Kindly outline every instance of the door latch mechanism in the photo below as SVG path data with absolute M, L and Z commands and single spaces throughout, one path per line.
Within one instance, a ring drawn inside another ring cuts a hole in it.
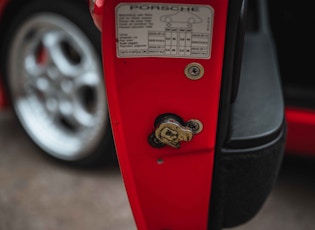
M 154 124 L 155 126 L 155 131 L 152 132 L 148 140 L 151 146 L 158 148 L 164 147 L 166 145 L 170 146 L 174 148 L 180 148 L 180 142 L 184 141 L 187 142 L 191 141 L 194 135 L 199 133 L 202 131 L 203 127 L 202 123 L 198 120 L 194 119 L 189 120 L 185 123 L 182 118 L 174 114 L 166 113 L 168 114 L 163 114 L 157 117 Z

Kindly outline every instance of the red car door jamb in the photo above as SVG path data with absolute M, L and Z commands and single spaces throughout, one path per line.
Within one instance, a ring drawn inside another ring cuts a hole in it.
M 102 27 L 103 59 L 105 78 L 111 122 L 120 167 L 130 203 L 138 229 L 165 229 L 198 230 L 207 229 L 217 126 L 223 63 L 228 0 L 213 0 L 181 1 L 175 0 L 170 3 L 164 0 L 157 2 L 115 0 L 105 2 Z

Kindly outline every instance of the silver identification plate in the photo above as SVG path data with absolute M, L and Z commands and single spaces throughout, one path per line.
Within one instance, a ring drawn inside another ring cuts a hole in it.
M 147 3 L 123 3 L 116 6 L 116 25 L 117 47 L 117 56 L 123 58 L 146 57 L 163 57 L 186 58 L 209 59 L 211 55 L 212 33 L 214 11 L 211 6 L 203 5 L 173 4 Z

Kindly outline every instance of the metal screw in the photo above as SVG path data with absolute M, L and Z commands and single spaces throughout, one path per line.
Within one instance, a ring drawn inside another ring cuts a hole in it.
M 198 63 L 191 63 L 187 65 L 185 69 L 185 73 L 186 77 L 192 80 L 197 80 L 201 78 L 202 76 L 203 78 L 204 72 L 204 68 Z
M 188 70 L 189 74 L 192 76 L 199 76 L 200 72 L 200 69 L 196 66 L 191 66 Z
M 201 132 L 203 129 L 203 125 L 200 121 L 195 119 L 190 119 L 192 120 L 189 120 L 186 122 L 186 126 L 190 128 L 191 128 L 191 129 L 193 133 L 193 134 L 197 134 Z

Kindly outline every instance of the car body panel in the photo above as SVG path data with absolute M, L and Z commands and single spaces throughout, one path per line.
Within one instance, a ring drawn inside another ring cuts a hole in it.
M 311 124 L 315 123 L 315 115 L 314 117 L 315 112 L 313 109 L 295 106 L 288 105 L 286 111 L 287 120 L 288 128 L 288 141 L 286 147 L 286 151 L 291 154 L 299 155 L 304 156 L 315 156 L 315 143 L 314 146 L 312 140 L 315 135 L 313 135 L 313 127 Z M 92 15 L 95 23 L 99 27 L 101 27 L 102 21 L 102 13 L 101 9 L 104 2 L 103 0 L 95 0 L 96 7 L 95 5 L 95 10 Z M 307 117 L 310 123 L 305 123 L 305 120 L 300 118 Z M 305 134 L 312 134 L 305 137 L 304 138 Z M 302 137 L 303 141 L 299 141 Z
M 315 140 L 314 142 L 315 134 L 315 111 L 309 109 L 296 107 L 291 107 L 286 107 L 286 116 L 288 124 L 288 134 L 286 146 L 286 150 L 288 154 L 296 155 L 300 155 L 308 157 L 315 157 Z
M 123 58 L 117 57 L 116 48 L 115 10 L 126 5 L 119 5 L 120 1 L 106 2 L 104 9 L 103 27 L 102 31 L 106 31 L 103 35 L 103 54 L 104 66 L 109 108 L 119 162 L 129 198 L 136 222 L 139 229 L 207 229 L 214 156 L 217 124 L 224 50 L 227 1 L 219 1 L 197 0 L 191 6 L 205 6 L 213 8 L 215 15 L 213 27 L 211 59 L 205 59 L 165 57 L 160 58 L 156 57 Z M 173 113 L 181 117 L 186 121 L 190 119 L 197 119 L 203 123 L 203 129 L 201 133 L 195 135 L 191 142 L 181 142 L 181 148 L 177 149 L 166 146 L 162 148 L 153 148 L 147 141 L 149 136 L 154 130 L 154 120 L 163 113 Z M 199 62 L 204 68 L 204 76 L 198 80 L 189 80 L 184 73 L 185 66 L 193 62 Z M 166 4 L 169 2 L 164 0 L 158 4 Z M 172 4 L 180 4 L 180 1 L 173 1 Z M 189 3 L 183 4 L 188 7 Z
M 1 14 L 4 9 L 6 5 L 9 1 L 10 0 L 1 0 L 0 3 L 0 12 Z
M 7 102 L 3 87 L 1 72 L 0 75 L 0 109 L 2 109 L 6 107 L 7 107 Z M 7 5 L 9 1 L 10 0 L 0 0 L 0 16 L 1 16 Z M 0 21 L 1 23 L 1 19 Z

